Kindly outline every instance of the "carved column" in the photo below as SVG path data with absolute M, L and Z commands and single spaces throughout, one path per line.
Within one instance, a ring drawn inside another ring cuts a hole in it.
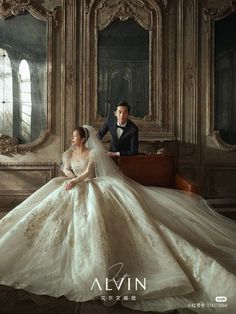
M 198 55 L 199 51 L 198 28 L 198 0 L 179 0 L 179 19 L 178 23 L 179 27 L 178 34 L 178 76 L 177 80 L 178 84 L 178 109 L 179 139 L 184 142 L 195 144 L 197 144 L 199 136 L 198 123 Z
M 62 100 L 61 115 L 61 132 L 62 136 L 61 141 L 61 150 L 64 151 L 67 146 L 68 146 L 72 131 L 78 124 L 76 108 L 77 106 L 77 92 L 76 87 L 77 67 L 77 58 L 76 54 L 77 48 L 77 14 L 77 9 L 78 1 L 74 0 L 63 0 L 63 16 L 62 35 L 61 58 L 62 62 L 61 69 L 62 73 L 61 88 L 61 96 Z
M 199 47 L 199 15 L 198 0 L 180 0 L 178 3 L 178 34 L 177 38 L 178 56 L 177 70 L 178 102 L 177 109 L 178 137 L 180 141 L 180 171 L 187 177 L 197 182 L 199 182 L 198 172 L 200 160 L 200 152 L 199 147 L 200 143 L 200 130 L 199 126 L 200 122 L 199 97 L 198 83 L 199 79 L 199 71 L 198 56 L 200 52 Z

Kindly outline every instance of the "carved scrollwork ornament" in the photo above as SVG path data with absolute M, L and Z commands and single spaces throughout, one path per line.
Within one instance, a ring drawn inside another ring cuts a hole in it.
M 48 11 L 44 9 L 39 5 L 31 0 L 0 0 L 0 18 L 6 19 L 7 18 L 13 15 L 14 16 L 18 15 L 23 12 L 27 11 L 37 16 L 37 15 L 42 16 L 46 18 L 48 17 L 48 18 L 52 17 L 53 21 L 53 24 L 56 30 L 59 28 L 60 20 L 60 12 L 59 7 L 57 7 L 52 11 Z
M 17 149 L 18 141 L 16 138 L 13 138 L 9 136 L 0 134 L 0 154 L 6 154 L 17 153 Z
M 50 176 L 50 172 L 47 170 L 45 170 L 41 172 L 42 176 L 43 176 L 47 179 L 45 180 L 48 181 L 48 179 Z
M 194 83 L 194 74 L 193 65 L 189 62 L 186 67 L 185 69 L 184 76 L 184 83 L 188 90 L 189 90 L 193 87 Z
M 115 19 L 119 19 L 121 21 L 126 21 L 131 18 L 147 30 L 151 30 L 153 26 L 152 19 L 152 10 L 147 2 L 140 0 L 128 0 L 130 1 L 124 0 L 103 0 L 99 2 L 97 7 L 98 19 L 98 30 L 102 30 L 112 23 Z
M 93 1 L 91 0 L 84 0 L 84 10 L 87 15 L 91 7 Z M 101 0 L 98 6 L 96 6 L 100 9 L 101 9 L 105 6 L 109 6 L 109 4 L 111 8 L 113 6 L 108 3 L 112 1 L 108 0 L 110 1 L 105 0 Z M 157 3 L 164 9 L 166 9 L 167 8 L 170 1 L 166 0 L 157 0 Z M 119 7 L 126 6 L 127 6 L 127 2 L 131 2 L 130 1 L 124 0 L 115 0 L 115 6 L 121 6 Z M 131 1 L 136 8 L 138 2 L 139 3 L 141 2 L 138 0 L 131 0 Z M 145 5 L 145 7 L 148 8 L 148 4 L 146 1 L 142 1 L 143 3 L 141 6 L 142 9 Z
M 219 8 L 203 8 L 203 18 L 205 31 L 208 32 L 210 28 L 210 24 L 211 20 L 214 20 L 221 19 L 233 12 L 236 12 L 236 1 L 234 0 L 229 0 L 223 7 Z
M 212 136 L 215 143 L 219 148 L 226 152 L 236 152 L 236 145 L 232 145 L 225 142 L 223 140 L 221 137 L 220 132 L 217 130 L 213 132 Z
M 1 18 L 5 18 L 4 19 L 9 17 L 12 15 L 18 15 L 18 14 L 27 10 L 29 10 L 30 2 L 30 0 L 8 0 L 0 0 L 0 14 Z
M 65 81 L 66 79 L 66 84 L 69 90 L 72 86 L 73 82 L 74 72 L 72 64 L 71 63 L 66 66 L 65 77 L 66 75 Z
M 149 115 L 144 116 L 143 120 L 146 121 L 152 121 L 153 120 L 153 116 L 151 114 L 147 114 Z
M 50 16 L 48 17 L 52 16 L 54 28 L 57 32 L 58 31 L 61 24 L 61 9 L 60 7 L 56 7 L 52 12 L 46 13 Z
M 16 153 L 29 152 L 35 149 L 40 145 L 45 142 L 49 134 L 50 133 L 46 130 L 41 132 L 39 137 L 34 141 L 29 143 L 23 144 L 19 144 L 19 140 L 17 138 L 13 138 L 7 135 L 4 135 L 0 134 L 0 154 L 5 155 L 12 154 Z

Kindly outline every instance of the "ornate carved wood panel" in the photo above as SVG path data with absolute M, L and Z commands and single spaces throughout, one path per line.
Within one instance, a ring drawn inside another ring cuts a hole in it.
M 227 166 L 224 164 L 220 165 L 220 164 L 213 165 L 215 164 L 207 164 L 205 168 L 206 191 L 206 197 L 209 198 L 224 198 L 228 199 L 235 198 L 236 192 L 235 180 L 236 176 L 236 166 L 234 165 Z
M 37 162 L 19 163 L 6 163 L 0 162 L 0 173 L 1 177 L 0 188 L 0 196 L 3 195 L 13 196 L 22 195 L 28 196 L 31 194 L 54 177 L 56 172 L 55 163 L 50 162 L 46 163 Z

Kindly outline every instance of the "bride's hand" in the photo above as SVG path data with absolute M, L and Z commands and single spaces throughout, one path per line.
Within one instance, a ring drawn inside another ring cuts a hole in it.
M 66 185 L 66 190 L 69 190 L 73 188 L 76 184 L 77 183 L 73 180 L 70 180 Z
M 69 173 L 66 175 L 68 179 L 75 178 L 76 177 L 73 173 Z

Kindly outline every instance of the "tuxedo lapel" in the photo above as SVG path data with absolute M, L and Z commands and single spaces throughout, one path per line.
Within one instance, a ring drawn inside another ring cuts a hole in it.
M 117 120 L 115 120 L 112 126 L 112 131 L 111 129 L 113 140 L 116 144 L 117 142 L 116 130 Z

